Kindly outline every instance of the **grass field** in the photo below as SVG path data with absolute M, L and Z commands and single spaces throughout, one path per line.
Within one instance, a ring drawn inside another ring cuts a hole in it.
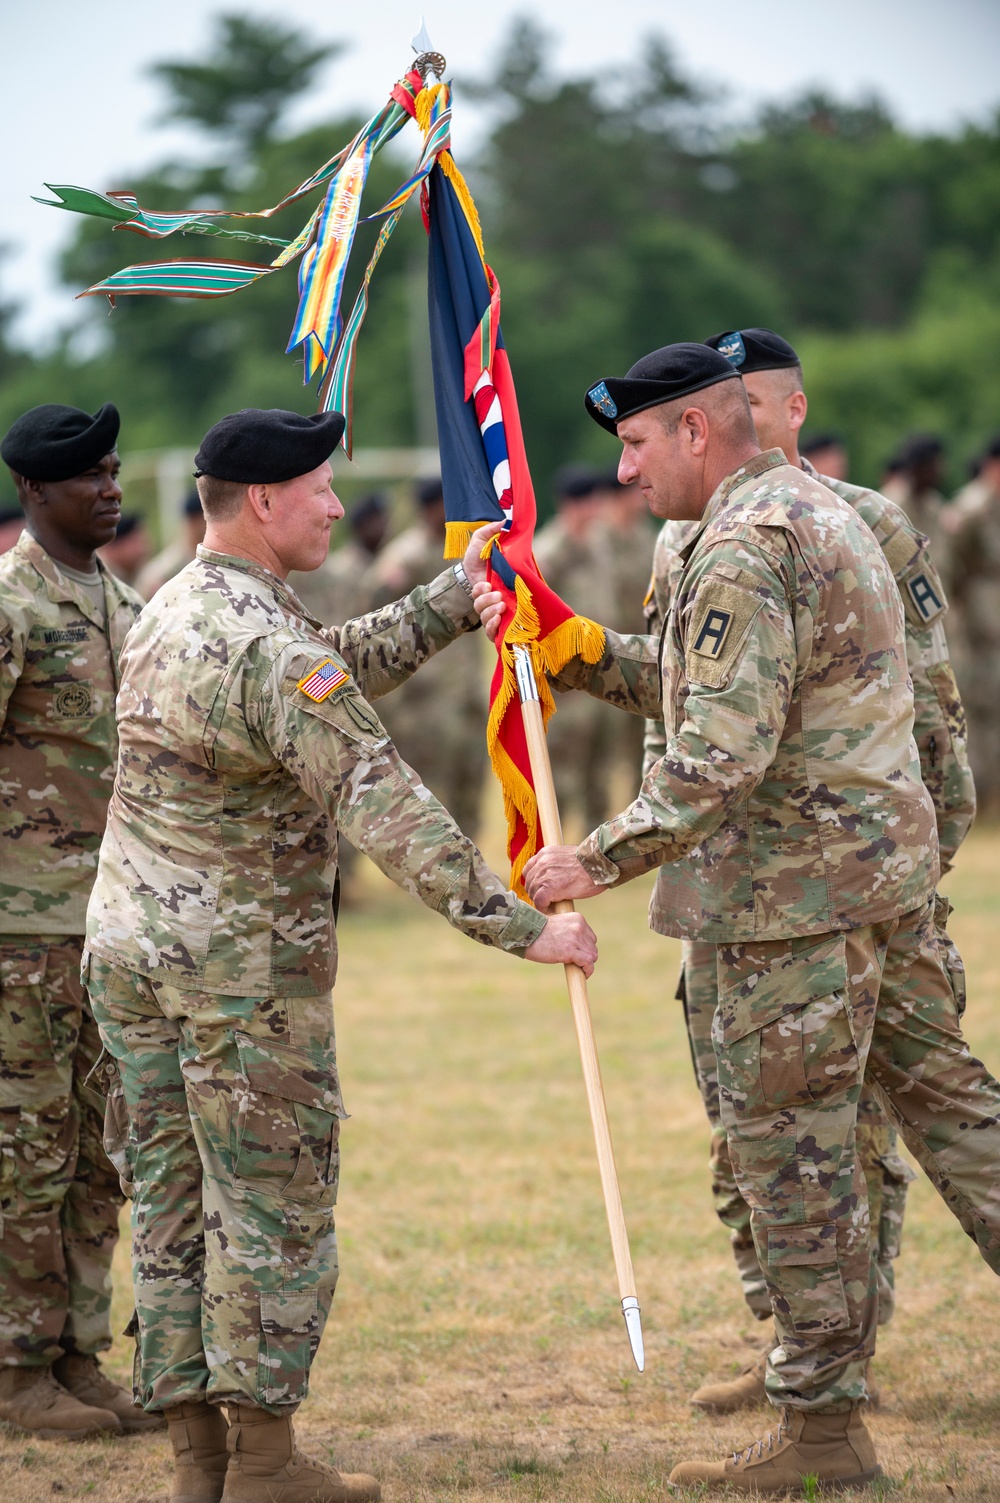
M 362 905 L 344 916 L 337 1002 L 340 1055 L 347 1107 L 339 1224 L 342 1279 L 299 1428 L 306 1440 L 344 1467 L 376 1472 L 388 1503 L 648 1503 L 668 1496 L 664 1479 L 675 1461 L 745 1445 L 769 1427 L 763 1411 L 718 1420 L 693 1413 L 686 1396 L 705 1376 L 736 1372 L 760 1334 L 744 1312 L 724 1235 L 709 1206 L 706 1168 L 707 1134 L 675 1000 L 678 948 L 645 929 L 646 883 L 636 883 L 590 906 L 603 954 L 591 996 L 643 1314 L 648 1366 L 641 1377 L 632 1366 L 621 1318 L 570 1014 L 560 973 L 479 950 L 368 870 Z M 913 1187 L 898 1277 L 898 1314 L 881 1341 L 876 1362 L 884 1403 L 870 1419 L 890 1481 L 862 1498 L 1000 1500 L 1000 1287 L 924 1179 Z M 0 1429 L 0 1500 L 11 1503 L 59 1497 L 149 1503 L 167 1490 L 168 1448 L 164 1438 L 59 1446 Z M 975 1049 L 1000 1069 L 1000 830 L 976 832 L 947 888 L 958 909 L 952 926 L 970 972 L 968 1033 Z M 117 1263 L 115 1322 L 123 1330 L 132 1309 L 124 1242 Z M 130 1342 L 117 1340 L 108 1365 L 123 1380 L 130 1370 Z

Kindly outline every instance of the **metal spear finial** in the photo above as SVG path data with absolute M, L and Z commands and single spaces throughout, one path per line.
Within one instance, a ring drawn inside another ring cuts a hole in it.
M 446 68 L 446 58 L 439 52 L 434 50 L 426 25 L 425 19 L 422 15 L 420 29 L 413 38 L 411 44 L 414 51 L 417 55 L 414 65 L 426 84 L 427 74 L 432 72 L 438 80 L 442 78 Z

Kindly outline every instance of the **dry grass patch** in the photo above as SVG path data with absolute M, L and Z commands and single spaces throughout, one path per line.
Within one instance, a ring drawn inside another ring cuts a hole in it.
M 686 1396 L 704 1377 L 739 1368 L 759 1336 L 743 1309 L 725 1240 L 709 1205 L 706 1132 L 675 994 L 678 948 L 645 929 L 645 882 L 606 896 L 588 910 L 603 946 L 592 1002 L 641 1299 L 648 1360 L 642 1377 L 633 1368 L 621 1319 L 571 1020 L 559 976 L 476 948 L 369 872 L 364 905 L 344 917 L 337 1019 L 347 1106 L 339 1227 L 342 1282 L 299 1425 L 305 1438 L 344 1468 L 375 1471 L 390 1503 L 649 1503 L 666 1498 L 666 1473 L 679 1458 L 721 1454 L 767 1430 L 768 1414 L 716 1419 L 692 1413 Z M 898 1281 L 899 1309 L 876 1357 L 885 1402 L 870 1420 L 890 1479 L 862 1498 L 1000 1500 L 1000 1374 L 996 1358 L 1000 1294 L 996 1281 L 923 1180 L 913 1188 Z M 2 1503 L 64 1497 L 138 1503 L 165 1491 L 167 1444 L 159 1439 L 60 1446 L 7 1432 L 0 1437 Z M 953 926 L 970 973 L 969 1037 L 994 1069 L 1000 1068 L 1000 840 L 996 831 L 976 834 L 948 887 L 958 910 Z M 130 1309 L 124 1251 L 118 1263 L 116 1330 L 124 1328 Z M 120 1339 L 110 1365 L 124 1379 L 132 1356 Z

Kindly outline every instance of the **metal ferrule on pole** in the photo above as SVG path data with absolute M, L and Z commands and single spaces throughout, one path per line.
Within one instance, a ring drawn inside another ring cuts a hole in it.
M 513 648 L 516 681 L 520 699 L 522 705 L 531 701 L 539 702 L 539 696 L 537 684 L 529 651 L 523 646 L 518 645 Z

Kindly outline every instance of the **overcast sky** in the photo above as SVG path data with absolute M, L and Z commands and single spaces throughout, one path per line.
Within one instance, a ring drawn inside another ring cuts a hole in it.
M 165 157 L 191 151 L 192 136 L 156 123 L 163 95 L 145 71 L 150 61 L 200 56 L 219 10 L 260 13 L 298 22 L 320 37 L 349 40 L 351 49 L 329 67 L 293 119 L 300 124 L 350 108 L 374 109 L 411 56 L 409 44 L 424 12 L 432 41 L 448 58 L 450 73 L 483 76 L 493 50 L 514 15 L 530 14 L 556 34 L 556 67 L 568 73 L 632 57 L 643 36 L 656 29 L 673 44 L 681 66 L 696 79 L 720 85 L 734 115 L 747 114 L 756 103 L 819 85 L 849 100 L 874 90 L 912 128 L 946 129 L 987 116 L 1000 102 L 1000 4 L 993 0 L 714 0 L 710 6 L 679 0 L 494 0 L 490 7 L 467 0 L 363 0 L 348 7 L 329 0 L 173 0 L 168 5 L 154 0 L 5 0 L 0 7 L 0 52 L 6 64 L 0 98 L 0 128 L 5 147 L 0 165 L 0 240 L 14 249 L 0 269 L 0 290 L 24 304 L 20 331 L 40 343 L 76 316 L 71 291 L 57 284 L 53 253 L 74 225 L 71 217 L 30 202 L 46 180 L 104 189 L 129 187 L 131 173 Z M 475 139 L 475 114 L 458 99 L 454 136 L 458 153 Z

